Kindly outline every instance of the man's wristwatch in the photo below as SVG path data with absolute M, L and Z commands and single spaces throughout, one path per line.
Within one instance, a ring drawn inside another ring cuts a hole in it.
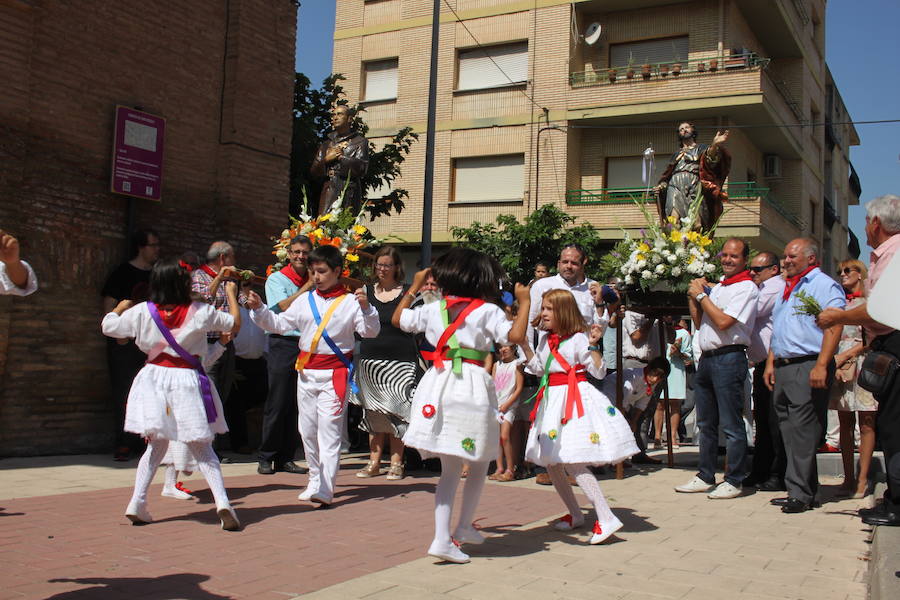
M 589 351 L 602 351 L 602 347 L 598 345 L 589 345 L 588 347 Z
M 695 297 L 696 302 L 701 303 L 703 299 L 707 297 L 708 295 L 707 293 L 703 292 L 699 293 Z

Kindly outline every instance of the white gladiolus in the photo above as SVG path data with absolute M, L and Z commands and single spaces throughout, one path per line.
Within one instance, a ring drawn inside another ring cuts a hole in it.
M 704 268 L 705 272 L 707 273 L 711 273 L 715 270 L 715 266 L 711 263 L 707 263 Z
M 647 261 L 645 260 L 641 260 L 636 263 L 637 268 L 640 269 L 644 269 L 647 265 Z
M 653 278 L 653 273 L 650 272 L 652 271 L 646 270 L 642 270 L 641 275 L 642 279 L 649 279 Z
M 660 264 L 656 267 L 655 271 L 657 274 L 662 275 L 665 271 L 665 266 L 664 264 Z
M 675 266 L 674 268 L 673 266 L 671 273 L 674 277 L 678 277 L 682 274 L 682 270 L 681 267 Z
M 677 260 L 677 257 L 673 254 L 669 254 L 671 255 L 667 256 L 667 262 L 670 264 L 675 264 Z

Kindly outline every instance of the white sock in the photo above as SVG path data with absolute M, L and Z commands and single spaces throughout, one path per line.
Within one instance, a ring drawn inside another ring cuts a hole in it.
M 462 459 L 455 457 L 441 456 L 442 474 L 436 487 L 435 498 L 435 532 L 434 541 L 446 547 L 452 546 L 450 526 L 453 504 L 463 465 Z
M 215 500 L 216 504 L 219 508 L 231 506 L 225 489 L 219 461 L 213 450 L 211 443 L 207 442 L 189 442 L 187 446 L 197 461 L 199 470 L 204 476 Z
M 472 522 L 485 484 L 489 463 L 486 461 L 482 462 L 469 462 L 469 475 L 465 481 L 461 508 L 457 528 L 469 529 L 473 528 Z
M 577 483 L 587 496 L 594 506 L 597 519 L 601 523 L 611 523 L 619 521 L 612 512 L 602 492 L 596 477 L 589 470 L 585 465 L 567 465 L 567 470 L 574 476 Z
M 573 524 L 577 524 L 583 521 L 583 518 L 579 504 L 571 487 L 567 479 L 565 466 L 561 464 L 547 465 L 547 471 L 553 485 L 573 519 Z
M 147 501 L 147 491 L 158 468 L 168 448 L 168 440 L 162 439 L 151 439 L 148 444 L 147 448 L 138 463 L 135 478 L 135 485 L 132 498 L 132 502 L 144 505 Z
M 173 492 L 176 490 L 177 478 L 178 473 L 174 466 L 175 465 L 166 465 L 165 475 L 164 492 Z

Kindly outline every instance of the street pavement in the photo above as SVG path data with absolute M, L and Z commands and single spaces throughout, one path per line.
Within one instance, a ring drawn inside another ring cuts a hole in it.
M 135 463 L 114 463 L 107 455 L 0 459 L 0 598 L 88 600 L 263 599 L 440 599 L 657 598 L 726 599 L 742 600 L 770 598 L 843 600 L 866 598 L 870 529 L 854 517 L 856 509 L 872 500 L 835 500 L 837 480 L 823 478 L 823 507 L 806 513 L 787 516 L 768 503 L 774 493 L 752 493 L 733 500 L 710 500 L 701 494 L 676 494 L 672 488 L 693 476 L 691 468 L 629 468 L 619 482 L 609 473 L 600 477 L 602 489 L 625 528 L 603 545 L 589 546 L 589 528 L 566 534 L 547 526 L 565 510 L 552 487 L 537 486 L 532 479 L 486 485 L 475 523 L 489 539 L 481 546 L 465 546 L 473 561 L 465 566 L 440 563 L 425 554 L 432 535 L 434 473 L 415 473 L 399 482 L 354 477 L 366 459 L 361 454 L 344 457 L 334 506 L 321 510 L 295 498 L 306 482 L 306 475 L 257 475 L 254 463 L 222 465 L 227 489 L 245 529 L 239 533 L 220 530 L 211 495 L 198 474 L 184 480 L 200 500 L 182 501 L 160 497 L 162 470 L 150 490 L 151 525 L 133 526 L 122 516 L 131 494 Z M 687 465 L 696 461 L 696 448 L 681 448 L 677 463 Z M 594 517 L 579 491 L 588 524 Z

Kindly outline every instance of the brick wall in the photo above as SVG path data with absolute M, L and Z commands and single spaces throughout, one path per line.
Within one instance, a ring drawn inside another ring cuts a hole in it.
M 164 256 L 192 250 L 202 253 L 214 238 L 233 241 L 240 264 L 265 266 L 271 232 L 280 230 L 286 217 L 296 9 L 289 0 L 228 0 L 204 3 L 162 2 L 151 5 L 133 0 L 92 4 L 89 10 L 77 3 L 8 0 L 0 5 L 0 130 L 0 224 L 20 237 L 24 256 L 37 270 L 42 289 L 30 298 L 0 298 L 0 456 L 106 450 L 113 434 L 103 338 L 99 333 L 100 289 L 108 272 L 124 258 L 127 198 L 108 192 L 114 105 L 136 106 L 167 119 L 162 203 L 133 200 L 135 227 L 152 226 L 161 232 Z

